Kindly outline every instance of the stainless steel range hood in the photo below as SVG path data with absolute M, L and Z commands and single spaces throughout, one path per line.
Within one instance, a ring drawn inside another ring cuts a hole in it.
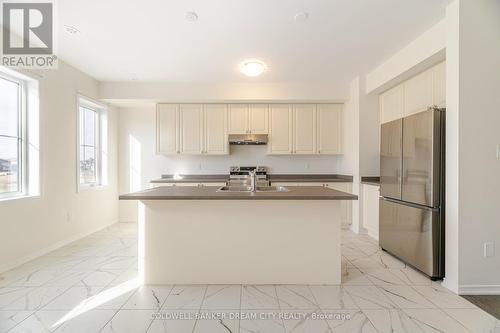
M 266 145 L 268 141 L 268 135 L 266 134 L 247 134 L 237 135 L 233 134 L 228 136 L 229 144 L 232 145 Z

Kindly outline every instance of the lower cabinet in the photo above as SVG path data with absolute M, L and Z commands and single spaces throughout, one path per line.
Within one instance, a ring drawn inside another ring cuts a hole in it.
M 352 183 L 335 182 L 333 183 L 317 183 L 313 182 L 301 183 L 279 182 L 272 182 L 271 185 L 276 186 L 322 186 L 334 189 L 340 191 L 348 193 L 352 193 Z M 341 219 L 343 227 L 349 227 L 352 223 L 352 200 L 341 200 Z
M 379 186 L 366 184 L 362 184 L 362 202 L 363 222 L 363 226 L 367 231 L 370 236 L 378 240 L 379 236 L 379 197 L 380 195 Z

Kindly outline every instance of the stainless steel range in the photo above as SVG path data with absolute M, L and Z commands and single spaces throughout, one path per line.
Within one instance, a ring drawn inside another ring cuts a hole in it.
M 270 184 L 267 175 L 267 168 L 263 166 L 231 166 L 230 169 L 229 186 L 249 186 L 251 183 L 251 173 L 255 171 L 257 183 L 256 186 L 269 186 Z

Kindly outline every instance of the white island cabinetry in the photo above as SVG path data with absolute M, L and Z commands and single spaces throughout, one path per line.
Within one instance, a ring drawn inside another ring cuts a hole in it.
M 356 196 L 328 189 L 321 186 L 288 187 L 288 191 L 222 192 L 211 186 L 203 187 L 162 187 L 119 196 L 121 200 L 139 200 L 139 277 L 146 285 L 169 284 L 271 284 L 339 285 L 341 281 L 341 237 L 340 202 L 346 200 L 357 200 Z

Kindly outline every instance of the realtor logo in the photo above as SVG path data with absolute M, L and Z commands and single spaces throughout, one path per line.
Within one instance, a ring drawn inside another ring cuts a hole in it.
M 3 1 L 1 6 L 2 10 L 2 52 L 1 65 L 11 67 L 34 68 L 55 68 L 57 58 L 54 54 L 54 6 L 53 2 L 31 2 Z

